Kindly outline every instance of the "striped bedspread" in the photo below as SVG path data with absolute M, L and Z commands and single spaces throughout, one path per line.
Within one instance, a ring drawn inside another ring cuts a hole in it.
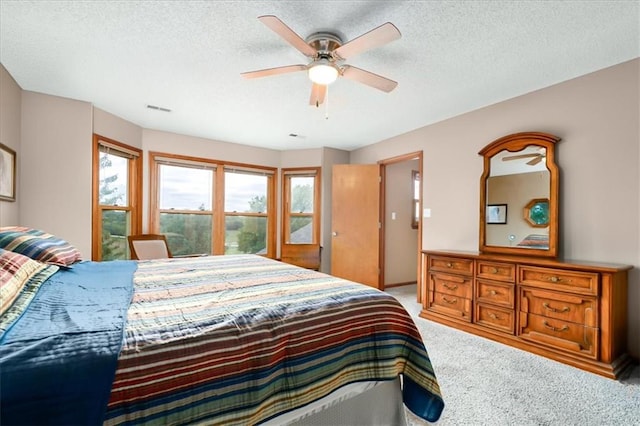
M 402 374 L 405 404 L 416 414 L 430 421 L 437 420 L 443 408 L 439 387 L 421 338 L 410 316 L 395 299 L 383 292 L 324 274 L 252 255 L 237 255 L 146 261 L 141 261 L 134 276 L 134 295 L 128 314 L 125 337 L 105 418 L 105 425 L 154 423 L 171 424 L 257 424 L 316 400 L 349 383 L 374 380 L 391 380 Z

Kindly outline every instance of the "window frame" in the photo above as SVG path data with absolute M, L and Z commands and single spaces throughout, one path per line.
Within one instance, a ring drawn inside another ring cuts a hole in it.
M 102 218 L 104 210 L 123 210 L 129 212 L 130 220 L 130 227 L 128 235 L 140 233 L 142 228 L 142 179 L 143 173 L 142 164 L 143 150 L 94 133 L 92 147 L 92 247 L 91 258 L 95 261 L 102 261 Z M 100 146 L 104 146 L 131 156 L 128 163 L 128 169 L 127 196 L 128 206 L 109 206 L 100 204 Z M 128 244 L 126 249 L 128 254 Z
M 313 244 L 320 245 L 321 217 L 321 167 L 299 167 L 295 168 L 281 168 L 282 194 L 282 207 L 281 245 Z M 312 213 L 291 213 L 289 206 L 291 203 L 291 177 L 314 177 L 314 205 Z M 312 234 L 312 241 L 309 243 L 293 243 L 289 242 L 289 232 L 291 219 L 297 217 L 307 217 L 312 216 L 313 229 Z
M 421 190 L 421 181 L 420 172 L 416 170 L 412 170 L 411 176 L 412 176 L 411 188 L 412 196 L 412 207 L 411 214 L 412 218 L 411 227 L 413 229 L 419 229 L 420 213 L 420 196 L 416 197 L 416 184 L 418 187 L 418 194 Z
M 149 226 L 150 232 L 156 233 L 160 232 L 159 185 L 158 179 L 159 175 L 159 158 L 170 160 L 174 165 L 179 166 L 181 162 L 187 167 L 197 164 L 202 164 L 215 169 L 214 171 L 212 225 L 212 233 L 211 238 L 212 244 L 211 251 L 212 255 L 225 255 L 225 172 L 231 169 L 235 171 L 245 170 L 249 172 L 265 174 L 268 178 L 267 185 L 267 228 L 266 257 L 275 258 L 276 252 L 276 232 L 275 228 L 277 213 L 275 206 L 275 175 L 278 168 L 243 163 L 229 162 L 220 160 L 151 151 L 149 155 Z M 250 213 L 238 213 L 237 216 L 250 216 L 256 214 Z M 189 210 L 183 213 L 207 214 Z M 184 211 L 172 211 L 178 213 Z

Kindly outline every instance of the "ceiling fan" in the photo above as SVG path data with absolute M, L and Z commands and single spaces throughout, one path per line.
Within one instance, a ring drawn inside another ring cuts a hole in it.
M 310 35 L 307 39 L 303 39 L 273 14 L 257 17 L 263 23 L 312 61 L 307 64 L 290 65 L 241 73 L 243 78 L 258 78 L 306 70 L 313 84 L 311 90 L 310 105 L 318 106 L 324 102 L 328 85 L 332 83 L 340 76 L 375 88 L 388 93 L 397 86 L 397 82 L 368 71 L 350 65 L 342 64 L 344 60 L 364 51 L 386 44 L 401 37 L 400 32 L 392 23 L 388 22 L 344 44 L 339 36 L 331 32 L 320 32 Z
M 546 151 L 543 147 L 539 152 L 533 153 L 524 154 L 516 155 L 508 157 L 503 157 L 502 160 L 507 161 L 523 159 L 531 158 L 531 160 L 527 161 L 526 164 L 531 166 L 535 165 L 539 163 L 546 158 Z

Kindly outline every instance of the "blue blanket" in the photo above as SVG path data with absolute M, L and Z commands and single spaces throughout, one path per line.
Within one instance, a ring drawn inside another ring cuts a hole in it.
M 132 277 L 138 265 L 134 261 L 82 262 L 74 265 L 72 269 L 60 270 L 44 282 L 24 313 L 0 338 L 0 425 L 24 424 L 32 425 L 49 424 L 80 425 L 97 425 L 102 423 L 123 340 L 123 331 L 133 291 Z

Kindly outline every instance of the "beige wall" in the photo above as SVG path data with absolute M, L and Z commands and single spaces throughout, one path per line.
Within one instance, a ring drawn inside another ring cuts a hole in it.
M 413 194 L 412 187 L 412 170 L 419 170 L 418 160 L 411 160 L 389 164 L 385 168 L 385 208 L 384 229 L 385 233 L 384 242 L 385 247 L 384 266 L 384 285 L 417 282 L 417 262 L 418 230 L 411 227 Z M 395 212 L 395 219 L 392 217 Z
M 21 168 L 22 157 L 20 153 L 21 129 L 21 89 L 4 67 L 0 64 L 0 143 L 16 151 L 16 168 L 18 173 Z M 18 225 L 20 198 L 16 196 L 16 202 L 0 201 L 0 226 Z M 20 189 L 20 181 L 16 178 L 16 194 Z
M 143 128 L 114 115 L 94 107 L 93 110 L 93 133 L 97 134 L 140 149 L 142 148 L 142 136 Z
M 640 230 L 640 133 L 639 129 L 640 87 L 640 59 L 631 61 L 590 74 L 434 124 L 352 152 L 352 163 L 371 163 L 405 153 L 424 150 L 423 206 L 432 210 L 432 217 L 423 220 L 423 248 L 430 249 L 478 250 L 479 179 L 482 172 L 482 162 L 477 153 L 485 145 L 502 136 L 520 131 L 539 131 L 554 134 L 562 138 L 557 147 L 557 159 L 560 169 L 560 255 L 565 258 L 635 265 L 630 274 L 628 305 L 630 352 L 640 358 L 640 250 L 638 237 Z
M 92 145 L 92 107 L 89 103 L 31 92 L 22 91 L 22 117 L 19 178 L 20 182 L 20 206 L 19 225 L 41 229 L 63 238 L 78 248 L 85 259 L 90 259 L 91 251 L 91 201 L 92 169 L 91 159 Z

